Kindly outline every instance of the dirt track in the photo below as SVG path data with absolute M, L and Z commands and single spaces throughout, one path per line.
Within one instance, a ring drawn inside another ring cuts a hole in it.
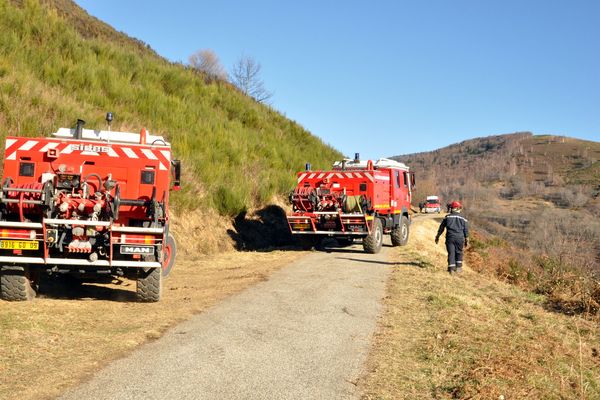
M 268 279 L 230 298 L 171 330 L 159 340 L 143 347 L 128 357 L 117 361 L 98 373 L 93 379 L 65 395 L 62 399 L 334 399 L 357 398 L 356 381 L 360 376 L 380 311 L 387 278 L 391 268 L 387 261 L 387 247 L 379 255 L 366 255 L 359 246 L 312 253 L 277 272 Z
M 300 252 L 275 250 L 268 252 L 229 252 L 197 258 L 181 256 L 171 276 L 166 280 L 162 300 L 151 304 L 135 302 L 135 282 L 124 279 L 114 280 L 112 284 L 87 284 L 76 286 L 52 280 L 44 283 L 37 298 L 29 302 L 12 302 L 0 301 L 0 366 L 0 399 L 39 399 L 54 398 L 92 375 L 113 360 L 123 357 L 142 344 L 160 337 L 167 329 L 204 311 L 230 296 L 266 279 L 276 271 L 302 256 Z

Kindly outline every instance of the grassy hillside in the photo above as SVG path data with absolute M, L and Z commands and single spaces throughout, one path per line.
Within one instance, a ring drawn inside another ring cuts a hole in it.
M 394 266 L 383 303 L 385 307 L 363 379 L 359 382 L 365 400 L 442 399 L 600 399 L 600 326 L 595 321 L 554 312 L 551 299 L 542 294 L 534 294 L 474 272 L 470 261 L 462 275 L 449 276 L 446 272 L 446 254 L 444 246 L 432 244 L 440 220 L 436 217 L 416 217 L 408 246 L 392 249 L 390 259 Z
M 556 308 L 568 313 L 599 314 L 600 307 L 600 143 L 555 136 L 535 136 L 530 133 L 518 133 L 470 140 L 431 152 L 396 157 L 415 169 L 419 180 L 417 201 L 429 194 L 440 194 L 445 202 L 459 198 L 465 204 L 465 212 L 480 235 L 472 241 L 478 257 L 472 260 L 472 267 L 480 271 L 493 274 L 504 280 L 552 298 Z
M 317 168 L 324 168 L 341 155 L 334 149 L 276 111 L 245 96 L 226 82 L 210 82 L 184 65 L 169 63 L 139 41 L 129 38 L 90 16 L 69 0 L 27 1 L 0 0 L 0 139 L 8 133 L 26 136 L 36 136 L 54 131 L 59 127 L 72 126 L 77 118 L 86 119 L 88 127 L 105 127 L 104 114 L 112 110 L 116 118 L 112 129 L 137 131 L 142 127 L 166 136 L 173 144 L 175 155 L 184 161 L 184 189 L 172 199 L 180 210 L 204 207 L 215 208 L 223 215 L 235 215 L 249 206 L 265 204 L 274 195 L 287 192 L 293 185 L 295 172 L 308 160 Z

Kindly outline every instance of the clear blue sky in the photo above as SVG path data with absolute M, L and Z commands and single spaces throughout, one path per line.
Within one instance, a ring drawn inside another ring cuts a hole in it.
M 537 134 L 555 134 L 600 141 L 600 1 L 517 0 L 341 1 L 224 0 L 212 1 L 75 0 L 88 12 L 131 36 L 141 39 L 169 60 L 187 62 L 189 55 L 199 49 L 213 49 L 228 70 L 243 53 L 261 62 L 265 86 L 274 93 L 271 105 L 347 155 L 360 152 L 364 159 L 430 150 L 471 138 L 518 131 L 531 131 Z

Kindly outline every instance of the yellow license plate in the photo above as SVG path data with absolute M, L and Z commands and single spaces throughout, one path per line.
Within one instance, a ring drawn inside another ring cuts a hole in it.
M 302 223 L 296 223 L 298 224 L 293 224 L 293 228 L 299 230 L 305 230 L 310 228 L 310 224 Z
M 29 241 L 7 240 L 2 240 L 0 243 L 0 249 L 24 250 L 39 250 L 39 241 Z

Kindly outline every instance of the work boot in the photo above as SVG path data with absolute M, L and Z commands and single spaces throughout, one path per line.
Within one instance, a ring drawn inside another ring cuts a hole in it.
M 462 272 L 462 267 L 457 267 L 455 271 L 453 271 L 457 274 L 461 274 Z
M 451 275 L 455 273 L 456 273 L 456 271 L 455 267 L 450 267 L 449 265 L 448 269 L 448 273 Z

